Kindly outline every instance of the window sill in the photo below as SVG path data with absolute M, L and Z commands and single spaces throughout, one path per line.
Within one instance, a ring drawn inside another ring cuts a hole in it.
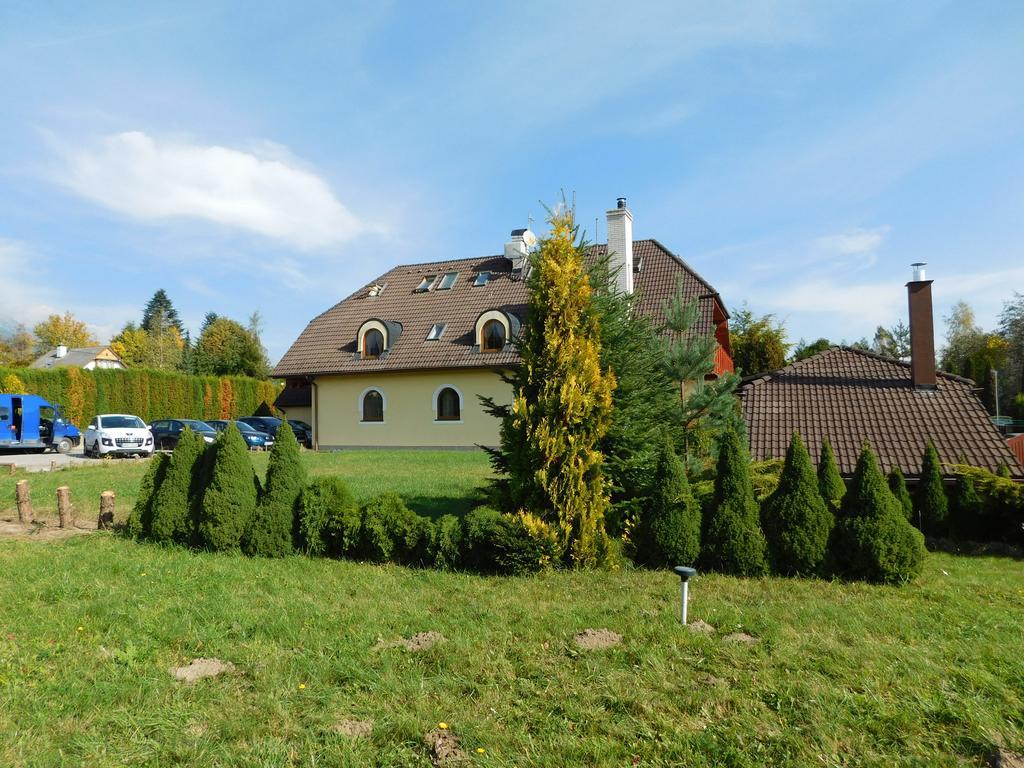
M 436 424 L 462 424 L 464 423 L 462 419 L 453 420 L 447 419 L 435 419 L 434 422 Z
M 360 420 L 359 423 L 361 425 L 382 425 L 387 423 L 383 421 L 366 421 Z

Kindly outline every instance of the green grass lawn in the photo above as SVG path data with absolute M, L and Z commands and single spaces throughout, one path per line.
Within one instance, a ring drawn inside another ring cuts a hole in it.
M 486 455 L 481 451 L 425 451 L 362 450 L 356 451 L 325 453 L 303 452 L 303 458 L 311 475 L 338 475 L 346 479 L 359 501 L 388 490 L 399 492 L 414 511 L 433 517 L 448 513 L 462 514 L 482 500 L 482 489 L 491 472 Z M 121 459 L 74 467 L 57 472 L 4 474 L 0 479 L 0 514 L 8 516 L 15 514 L 15 481 L 28 478 L 34 508 L 39 518 L 56 517 L 56 487 L 63 485 L 70 486 L 72 499 L 80 515 L 96 517 L 101 491 L 113 489 L 117 498 L 117 518 L 123 520 L 134 504 L 140 481 L 148 463 L 144 461 Z M 252 453 L 253 463 L 261 478 L 265 475 L 268 453 Z
M 271 561 L 138 544 L 101 532 L 57 543 L 0 540 L 0 765 L 65 766 L 429 766 L 423 736 L 440 722 L 448 723 L 476 765 L 487 766 L 942 766 L 979 765 L 995 744 L 1024 750 L 1024 563 L 1008 559 L 930 555 L 920 582 L 903 588 L 780 579 L 751 580 L 701 575 L 692 587 L 691 615 L 717 626 L 715 635 L 694 634 L 678 625 L 678 581 L 666 572 L 554 572 L 534 578 L 491 578 L 297 557 Z M 235 663 L 237 673 L 188 685 L 173 681 L 167 670 L 198 657 L 214 657 Z M 374 650 L 376 643 L 426 631 L 440 632 L 447 640 L 426 651 Z M 580 651 L 572 638 L 584 628 L 607 628 L 624 635 L 621 645 L 604 650 Z M 353 740 L 331 730 L 334 723 L 348 718 L 374 721 L 371 737 Z M 722 636 L 740 630 L 760 639 L 753 645 L 726 642 Z

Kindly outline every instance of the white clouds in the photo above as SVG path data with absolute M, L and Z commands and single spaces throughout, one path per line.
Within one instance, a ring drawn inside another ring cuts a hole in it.
M 883 226 L 871 229 L 856 229 L 842 233 L 818 238 L 816 244 L 823 250 L 845 256 L 871 253 L 877 250 L 884 240 L 890 230 L 890 226 Z
M 187 218 L 198 219 L 262 235 L 300 249 L 314 249 L 338 244 L 365 232 L 368 228 L 337 200 L 326 181 L 294 161 L 284 147 L 268 144 L 250 152 L 218 146 L 155 139 L 138 131 L 109 135 L 96 145 L 63 150 L 66 166 L 59 174 L 59 180 L 82 197 L 129 216 L 151 222 Z

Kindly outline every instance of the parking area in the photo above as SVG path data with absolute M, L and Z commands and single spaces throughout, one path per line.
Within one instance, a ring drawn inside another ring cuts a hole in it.
M 0 452 L 0 471 L 8 471 L 11 466 L 31 472 L 44 472 L 53 469 L 61 469 L 71 466 L 97 463 L 103 460 L 84 457 L 81 445 L 68 454 L 61 454 L 53 452 L 39 453 L 8 453 Z M 128 461 L 133 461 L 136 459 L 122 459 Z

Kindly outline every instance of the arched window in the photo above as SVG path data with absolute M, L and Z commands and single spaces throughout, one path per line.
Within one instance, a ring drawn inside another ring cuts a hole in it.
M 384 402 L 382 394 L 378 390 L 370 389 L 363 395 L 362 404 L 362 416 L 361 420 L 364 422 L 383 422 L 384 418 Z
M 458 392 L 452 387 L 445 387 L 438 393 L 436 403 L 436 420 L 441 421 L 459 421 L 461 418 L 461 398 Z
M 364 359 L 378 359 L 384 351 L 384 337 L 380 330 L 372 328 L 365 332 L 363 339 L 363 353 L 362 355 Z
M 506 341 L 506 333 L 504 324 L 496 319 L 491 319 L 486 322 L 483 327 L 481 337 L 481 352 L 498 352 L 504 349 Z

